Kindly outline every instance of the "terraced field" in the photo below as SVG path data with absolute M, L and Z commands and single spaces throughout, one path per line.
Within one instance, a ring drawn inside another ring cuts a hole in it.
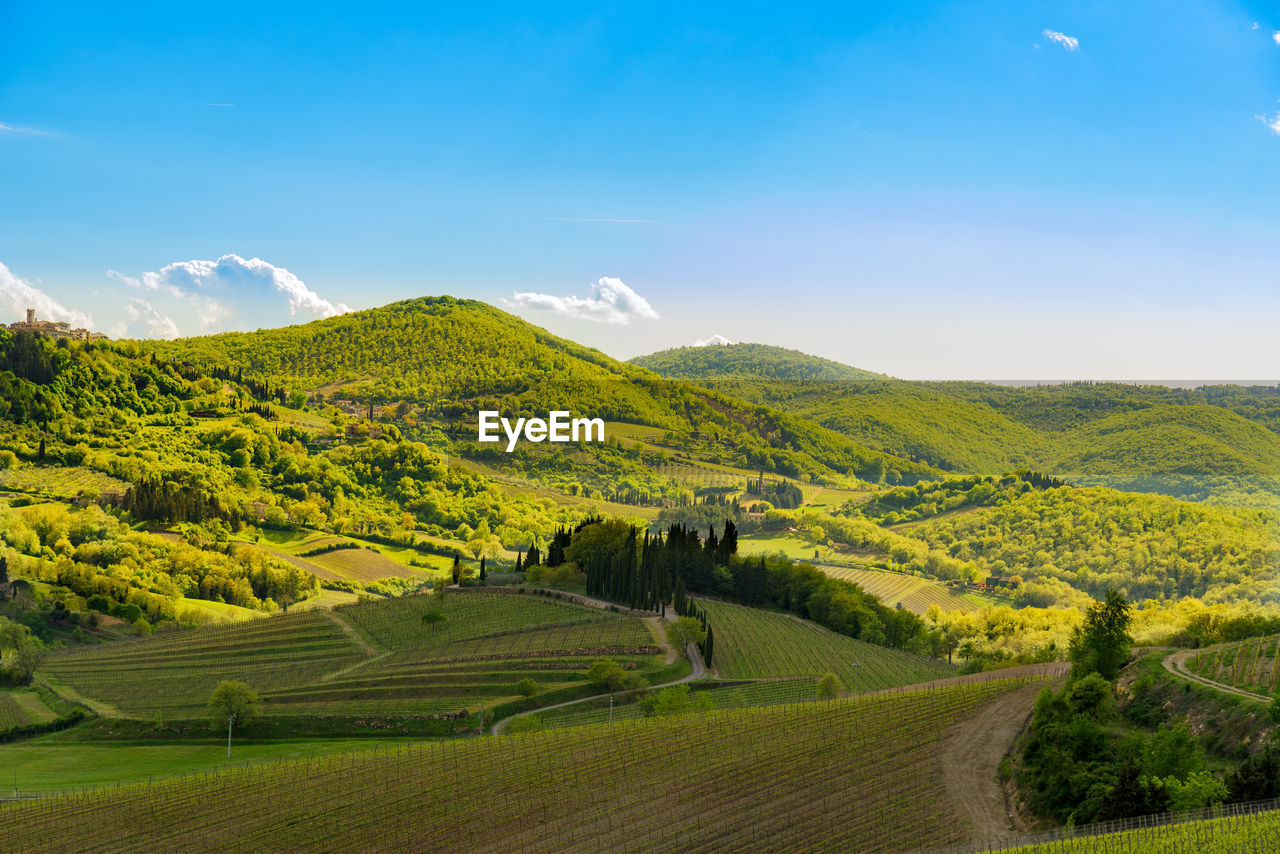
M 814 565 L 826 575 L 855 583 L 890 607 L 901 603 L 902 607 L 919 614 L 925 613 L 931 605 L 936 605 L 944 611 L 956 610 L 971 611 L 976 610 L 986 604 L 981 597 L 955 590 L 933 580 L 898 573 L 818 564 Z
M 25 688 L 0 689 L 0 735 L 8 730 L 51 721 L 71 709 L 70 705 L 50 695 L 47 689 Z M 41 690 L 48 698 L 41 696 Z
M 328 611 L 307 611 L 240 624 L 157 636 L 133 642 L 61 652 L 50 656 L 42 672 L 87 698 L 107 706 L 108 714 L 150 719 L 159 713 L 166 719 L 201 718 L 208 695 L 220 679 L 239 679 L 261 693 L 267 715 L 454 715 L 515 697 L 515 683 L 528 676 L 545 691 L 585 683 L 585 669 L 594 661 L 608 656 L 637 669 L 657 664 L 659 651 L 645 625 L 635 617 L 536 596 L 460 590 L 439 601 L 428 595 L 362 602 Z M 445 619 L 429 628 L 421 623 L 427 610 L 439 611 Z
M 698 600 L 707 612 L 715 632 L 714 668 L 726 679 L 740 679 L 809 676 L 818 677 L 827 672 L 836 673 L 848 689 L 866 692 L 955 676 L 956 669 L 944 662 L 858 641 L 784 614 L 715 601 Z
M 951 724 L 971 717 L 988 702 L 1025 683 L 1021 680 L 991 680 L 942 689 L 891 693 L 832 702 L 723 711 L 687 717 L 649 719 L 508 736 L 447 741 L 254 767 L 182 779 L 0 805 L 6 845 L 23 852 L 170 850 L 220 851 L 273 849 L 391 851 L 431 849 L 450 851 L 663 851 L 788 850 L 820 844 L 832 850 L 890 851 L 964 842 L 965 826 L 949 805 L 939 765 L 941 740 Z M 103 827 L 128 827 L 129 835 L 102 833 Z M 678 744 L 678 753 L 655 748 Z
M 1273 695 L 1280 689 L 1280 636 L 1271 636 L 1209 647 L 1187 658 L 1185 664 L 1188 670 L 1196 675 L 1240 689 L 1264 695 Z

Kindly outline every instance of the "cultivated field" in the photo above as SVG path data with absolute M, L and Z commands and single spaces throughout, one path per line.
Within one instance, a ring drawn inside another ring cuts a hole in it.
M 955 590 L 933 580 L 892 572 L 869 570 L 827 565 L 815 564 L 818 569 L 827 575 L 855 583 L 890 607 L 901 603 L 902 607 L 919 614 L 925 613 L 931 605 L 936 605 L 944 611 L 956 610 L 973 611 L 985 605 L 981 598 Z
M 695 695 L 707 698 L 712 710 L 720 710 L 817 701 L 817 679 L 810 677 L 801 678 L 718 683 L 714 682 L 692 683 L 691 688 Z M 609 700 L 605 697 L 541 713 L 537 716 L 543 727 L 561 727 L 645 718 L 644 710 L 637 704 L 622 697 L 616 698 L 611 711 Z
M 1251 815 L 1234 816 L 1139 829 L 1102 835 L 1093 835 L 1010 848 L 990 849 L 1008 854 L 1116 854 L 1134 852 L 1150 852 L 1154 854 L 1211 854 L 1215 852 L 1280 852 L 1280 810 Z
M 1185 665 L 1189 671 L 1199 676 L 1244 690 L 1269 696 L 1280 690 L 1280 636 L 1270 636 L 1206 648 L 1186 659 Z
M 993 680 L 944 689 L 898 692 L 832 702 L 727 711 L 553 730 L 529 734 L 428 743 L 387 751 L 353 753 L 0 806 L 6 845 L 25 852 L 80 850 L 126 851 L 185 850 L 218 851 L 261 849 L 395 851 L 710 851 L 809 848 L 817 841 L 831 850 L 883 851 L 961 843 L 965 830 L 948 803 L 938 768 L 939 743 L 948 727 L 1023 682 Z M 130 829 L 128 834 L 102 832 L 107 827 Z
M 142 640 L 51 654 L 41 672 L 103 706 L 104 714 L 145 719 L 202 719 L 205 701 L 219 680 L 243 680 L 262 695 L 266 715 L 455 715 L 516 697 L 515 684 L 527 676 L 544 692 L 585 683 L 585 669 L 598 658 L 610 658 L 639 669 L 655 664 L 659 651 L 645 625 L 636 617 L 537 596 L 484 591 L 454 591 L 439 601 L 433 595 L 371 600 L 326 611 L 306 611 L 249 622 L 156 636 Z M 422 624 L 426 611 L 438 611 L 444 619 L 430 627 Z
M 858 641 L 787 615 L 744 606 L 699 599 L 699 604 L 706 609 L 715 633 L 714 662 L 715 670 L 727 679 L 814 676 L 834 672 L 849 689 L 864 692 L 923 682 L 955 675 L 957 669 L 941 661 Z
M 123 494 L 130 484 L 97 471 L 83 467 L 33 466 L 17 468 L 0 471 L 0 487 L 43 494 L 61 498 L 71 498 L 79 496 L 83 493 L 94 496 L 104 492 L 112 491 Z

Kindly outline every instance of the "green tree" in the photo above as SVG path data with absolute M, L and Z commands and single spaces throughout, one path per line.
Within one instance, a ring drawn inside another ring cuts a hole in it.
M 527 699 L 533 697 L 538 691 L 538 684 L 532 679 L 527 677 L 520 680 L 516 683 L 516 693 Z
M 656 693 L 644 698 L 639 704 L 646 716 L 655 717 L 670 716 L 710 710 L 712 703 L 706 692 L 691 692 L 688 684 L 681 684 L 669 686 Z
M 615 661 L 608 659 L 594 662 L 587 672 L 588 679 L 592 685 L 598 688 L 612 692 L 634 690 L 643 687 L 645 682 L 640 674 L 628 671 Z
M 1108 588 L 1102 601 L 1093 603 L 1086 611 L 1083 625 L 1074 630 L 1070 645 L 1070 657 L 1073 664 L 1072 679 L 1096 672 L 1109 681 L 1114 681 L 1121 667 L 1129 658 L 1132 641 L 1129 631 L 1131 620 L 1131 605 L 1115 589 Z
M 421 621 L 422 625 L 433 632 L 447 619 L 445 614 L 439 610 L 434 609 L 426 611 L 422 616 Z
M 687 656 L 687 648 L 690 644 L 700 645 L 706 641 L 706 630 L 701 622 L 693 617 L 681 617 L 667 626 L 666 635 L 668 642 L 683 656 Z
M 257 717 L 261 712 L 261 701 L 258 695 L 244 682 L 232 680 L 224 680 L 219 682 L 209 697 L 207 705 L 211 720 L 215 726 L 226 725 L 230 718 L 233 726 L 237 727 Z
M 817 685 L 817 695 L 819 699 L 828 700 L 837 698 L 844 693 L 845 687 L 842 682 L 836 674 L 829 672 L 822 676 Z
M 43 662 L 47 653 L 46 647 L 39 639 L 31 637 L 26 639 L 17 647 L 14 658 L 14 670 L 19 684 L 30 684 L 37 670 Z

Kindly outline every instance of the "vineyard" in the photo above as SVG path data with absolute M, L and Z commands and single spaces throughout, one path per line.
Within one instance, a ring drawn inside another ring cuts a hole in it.
M 691 686 L 695 693 L 709 700 L 711 709 L 718 710 L 755 707 L 817 701 L 817 679 L 807 677 L 803 678 L 720 683 L 699 682 Z M 620 697 L 611 706 L 608 698 L 601 698 L 539 713 L 538 717 L 543 727 L 562 727 L 632 720 L 645 717 L 643 709 L 636 702 L 626 702 Z
M 754 679 L 775 677 L 820 676 L 828 672 L 835 673 L 848 688 L 860 692 L 883 689 L 948 677 L 956 673 L 955 668 L 941 661 L 858 641 L 784 614 L 710 600 L 698 600 L 707 612 L 715 631 L 715 668 L 723 677 L 731 679 Z
M 0 487 L 64 498 L 79 497 L 82 493 L 93 497 L 105 492 L 124 493 L 129 484 L 98 471 L 83 467 L 28 466 L 0 471 Z
M 1185 663 L 1186 668 L 1193 674 L 1240 689 L 1270 696 L 1280 690 L 1280 636 L 1270 636 L 1207 648 L 1188 658 Z
M 934 604 L 945 611 L 957 610 L 972 611 L 980 607 L 975 600 L 958 591 L 932 580 L 898 573 L 827 565 L 817 565 L 825 575 L 855 583 L 890 607 L 900 604 L 905 608 L 919 614 L 923 614 Z
M 711 712 L 688 717 L 658 718 L 507 736 L 423 743 L 388 751 L 359 752 L 0 805 L 6 846 L 29 853 L 79 850 L 126 851 L 185 850 L 220 851 L 261 849 L 395 851 L 431 849 L 456 851 L 707 851 L 811 847 L 816 839 L 832 850 L 885 851 L 963 842 L 963 826 L 948 806 L 938 768 L 938 746 L 949 726 L 1026 680 L 1012 679 L 811 704 Z M 127 837 L 102 829 L 129 827 Z
M 1203 854 L 1213 852 L 1270 852 L 1280 850 L 1280 813 L 1272 803 L 1270 811 L 1155 826 L 1099 835 L 1087 835 L 1008 848 L 964 849 L 968 851 L 988 851 L 1009 854 L 1116 854 L 1135 852 L 1157 854 Z
M 8 730 L 48 721 L 57 717 L 57 712 L 49 707 L 33 689 L 16 689 L 12 690 L 0 689 L 0 735 Z
M 262 695 L 266 715 L 452 715 L 516 696 L 515 683 L 527 676 L 547 691 L 585 682 L 584 670 L 596 659 L 608 657 L 632 667 L 646 668 L 660 651 L 642 622 L 633 617 L 535 596 L 480 592 L 454 592 L 444 598 L 417 596 L 367 601 L 327 611 L 308 611 L 243 623 L 157 636 L 144 640 L 51 654 L 42 672 L 106 707 L 108 713 L 137 718 L 200 718 L 209 694 L 221 679 L 243 680 Z M 439 622 L 425 627 L 421 617 L 429 610 L 440 614 Z

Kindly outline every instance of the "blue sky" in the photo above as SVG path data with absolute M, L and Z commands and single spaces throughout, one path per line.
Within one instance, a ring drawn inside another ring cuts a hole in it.
M 1101 378 L 1276 379 L 1280 220 L 1280 9 L 1226 2 L 1099 3 L 721 4 L 426 4 L 392 12 L 369 5 L 222 4 L 210 6 L 0 3 L 0 314 L 39 299 L 44 312 L 118 334 L 167 335 L 283 324 L 425 294 L 448 293 L 498 303 L 551 330 L 623 357 L 712 337 L 780 344 L 908 378 Z

